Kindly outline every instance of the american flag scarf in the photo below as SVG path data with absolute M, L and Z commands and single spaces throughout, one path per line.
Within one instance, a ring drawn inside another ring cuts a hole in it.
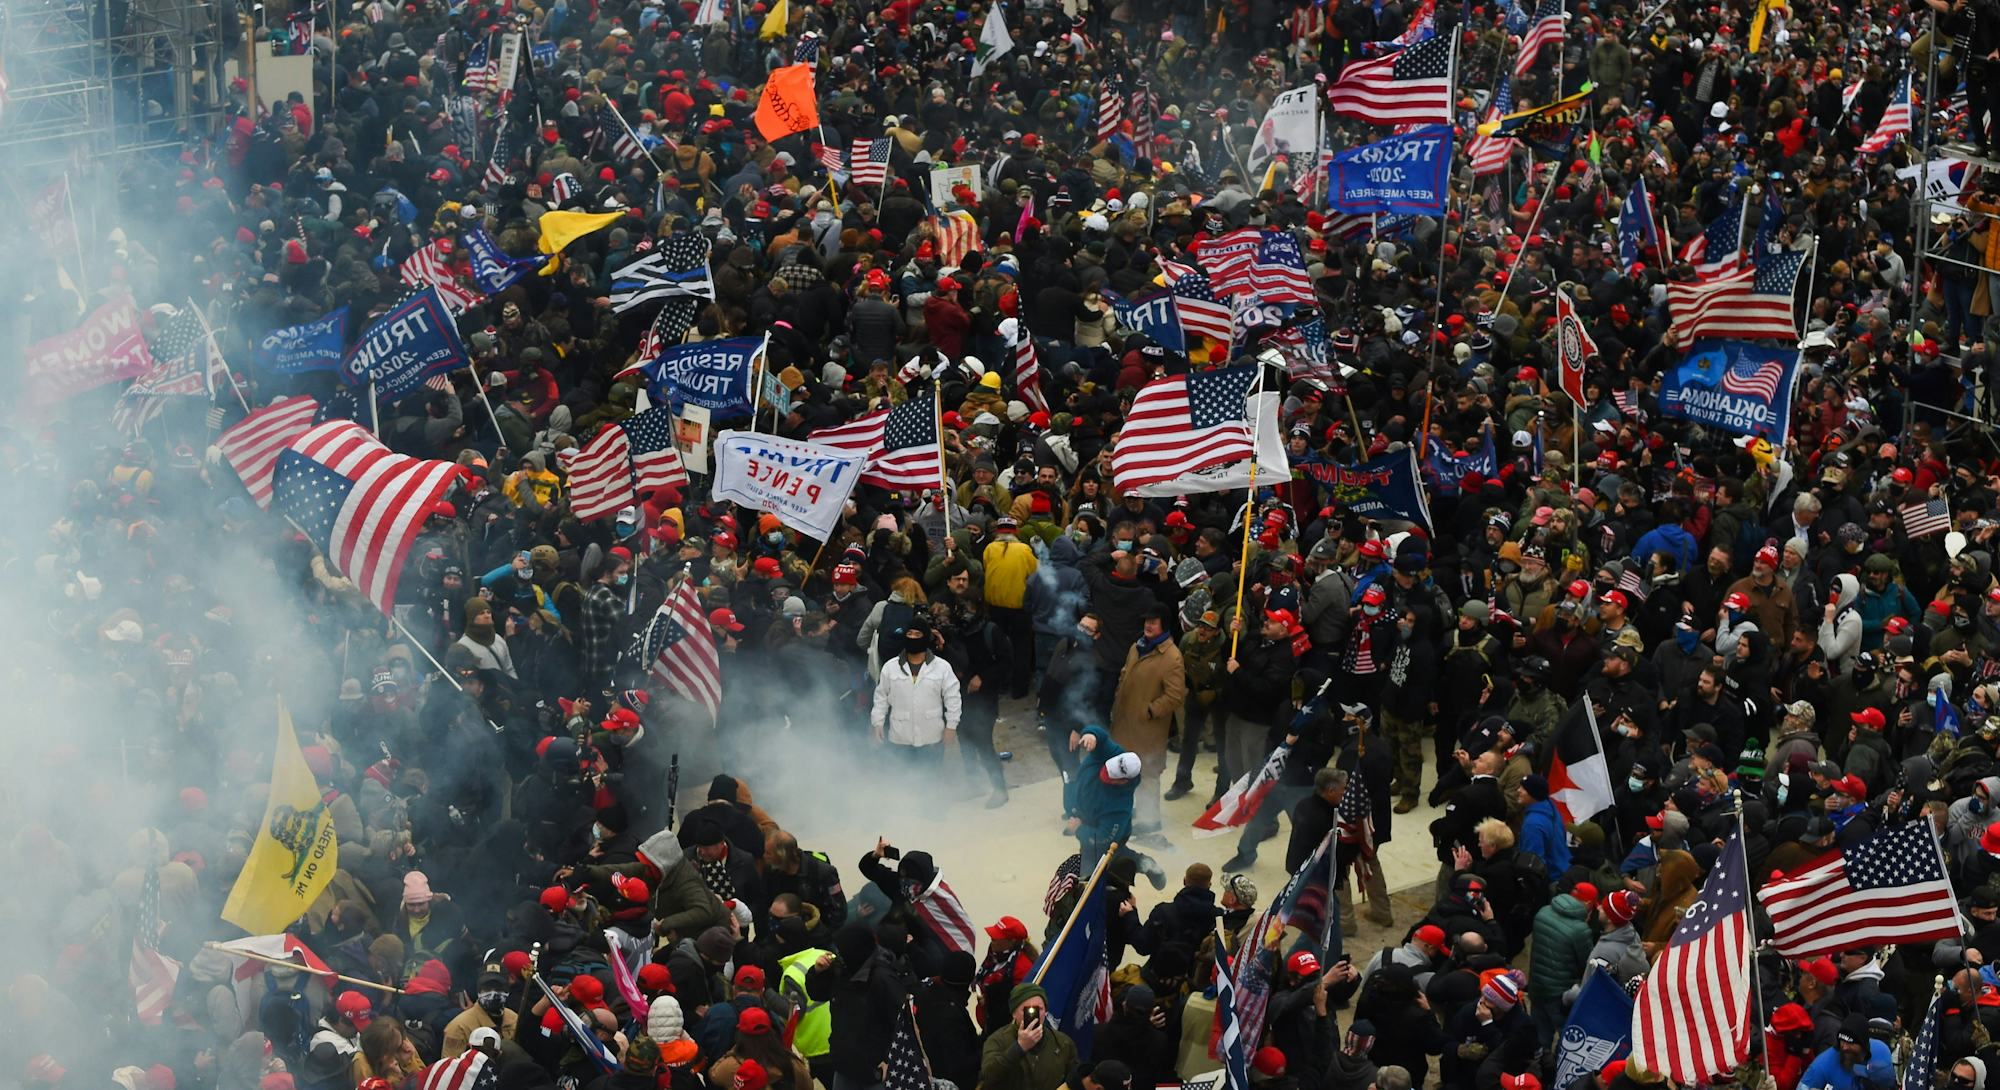
M 975 930 L 965 909 L 953 890 L 940 876 L 934 879 L 930 887 L 912 901 L 912 907 L 928 928 L 952 951 L 975 952 Z

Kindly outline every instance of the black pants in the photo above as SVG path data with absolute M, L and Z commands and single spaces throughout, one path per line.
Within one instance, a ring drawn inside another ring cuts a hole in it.
M 1016 699 L 1026 696 L 1031 688 L 1034 676 L 1035 654 L 1035 637 L 1031 616 L 1025 609 L 991 606 L 988 611 L 991 620 L 1000 627 L 1007 637 L 1011 646 L 1012 658 L 1007 679 L 1007 695 Z
M 994 749 L 993 739 L 998 710 L 998 699 L 983 699 L 987 693 L 983 690 L 979 693 L 966 694 L 963 700 L 961 718 L 956 734 L 966 775 L 971 776 L 975 763 L 984 767 L 995 790 L 1004 792 L 1006 785 L 1003 767 Z
M 1202 753 L 1201 741 L 1205 733 L 1214 732 L 1218 745 L 1217 760 L 1219 764 L 1221 714 L 1212 703 L 1205 705 L 1191 695 L 1185 702 L 1179 754 L 1173 783 L 1193 783 L 1194 766 Z M 1219 796 L 1226 787 L 1218 771 L 1217 783 L 1211 797 Z

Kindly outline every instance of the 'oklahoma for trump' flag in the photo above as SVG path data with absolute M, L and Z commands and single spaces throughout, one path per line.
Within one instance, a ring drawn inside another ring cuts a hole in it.
M 255 935 L 279 933 L 298 920 L 330 881 L 339 863 L 332 817 L 302 753 L 286 708 L 279 704 L 275 759 L 267 807 L 247 860 L 222 910 L 221 917 Z

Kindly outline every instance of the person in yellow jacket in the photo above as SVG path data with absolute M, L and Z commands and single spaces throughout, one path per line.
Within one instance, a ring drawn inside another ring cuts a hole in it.
M 521 468 L 507 477 L 503 485 L 503 495 L 517 506 L 525 505 L 525 496 L 532 492 L 538 506 L 546 509 L 553 506 L 562 494 L 562 479 L 546 468 L 546 456 L 540 451 L 531 451 L 523 455 Z
M 1013 647 L 1013 675 L 1010 679 L 1009 694 L 1016 698 L 1026 695 L 1033 675 L 1033 628 L 1031 616 L 1023 606 L 1027 583 L 1040 566 L 1034 548 L 1018 539 L 1018 522 L 1010 516 L 1002 516 L 995 523 L 995 539 L 986 546 L 981 558 L 985 570 L 983 591 L 990 619 L 1004 631 Z
M 814 997 L 808 979 L 809 974 L 822 973 L 833 964 L 834 956 L 831 951 L 818 948 L 807 948 L 779 959 L 781 974 L 779 992 L 794 1004 L 799 1013 L 794 1029 L 793 1049 L 805 1058 L 816 1080 L 830 1086 L 832 1082 L 830 1047 L 831 1027 L 831 1011 L 828 997 Z

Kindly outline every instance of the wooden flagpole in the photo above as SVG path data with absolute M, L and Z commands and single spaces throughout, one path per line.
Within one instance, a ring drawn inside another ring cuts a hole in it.
M 1030 982 L 1039 985 L 1055 955 L 1065 941 L 1091 894 L 1101 882 L 1102 875 L 1108 863 L 1121 846 L 1119 842 L 1114 841 L 1109 843 L 1097 862 L 1087 883 L 1056 938 L 1045 950 Z
M 219 950 L 229 956 L 247 958 L 317 976 L 330 976 L 337 980 L 354 985 L 396 994 L 407 994 L 404 989 L 338 973 L 322 973 L 298 962 L 275 958 L 260 954 L 227 947 L 220 943 L 210 942 L 205 944 L 206 948 Z
M 1261 426 L 1262 412 L 1257 410 L 1253 423 L 1253 448 L 1245 503 L 1243 510 L 1243 540 L 1238 571 L 1234 612 L 1231 627 L 1230 661 L 1235 660 L 1240 638 L 1243 600 L 1249 573 L 1250 548 L 1260 454 Z M 1261 393 L 1265 364 L 1259 358 L 1257 380 L 1251 387 L 1252 398 Z

